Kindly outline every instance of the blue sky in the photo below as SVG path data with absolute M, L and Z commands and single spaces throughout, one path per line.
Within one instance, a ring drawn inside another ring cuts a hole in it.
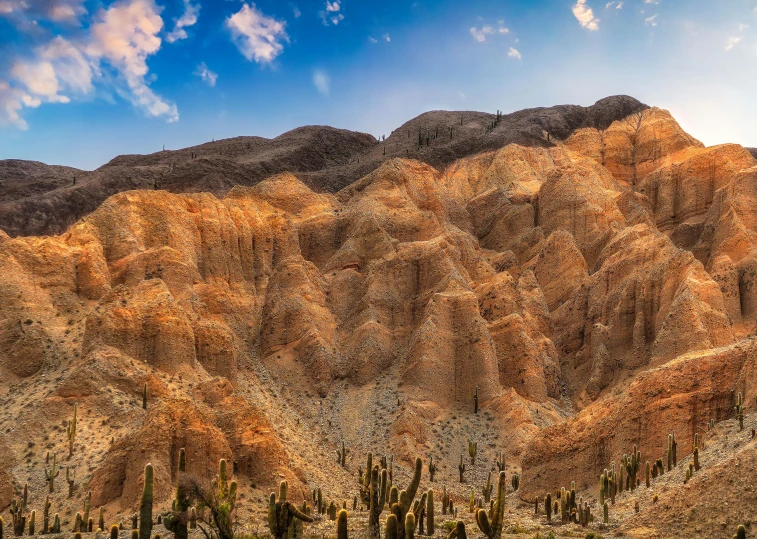
M 588 105 L 605 96 L 622 93 L 670 110 L 686 130 L 709 145 L 729 141 L 757 147 L 757 98 L 757 0 L 518 0 L 385 0 L 260 0 L 255 3 L 229 0 L 0 0 L 0 158 L 20 158 L 93 169 L 121 153 L 147 153 L 241 135 L 275 136 L 300 125 L 325 124 L 386 136 L 409 118 L 431 109 L 506 111 L 565 103 Z

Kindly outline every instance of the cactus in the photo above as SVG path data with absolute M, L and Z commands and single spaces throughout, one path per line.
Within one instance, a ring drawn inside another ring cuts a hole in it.
M 187 520 L 194 523 L 196 519 L 192 520 L 187 513 L 189 506 L 189 497 L 182 483 L 182 477 L 186 470 L 186 452 L 184 448 L 179 449 L 177 477 L 176 496 L 173 503 L 173 509 L 174 513 L 166 516 L 163 520 L 163 524 L 166 529 L 174 533 L 175 539 L 187 539 L 188 534 L 187 529 Z
M 398 539 L 397 518 L 395 514 L 391 514 L 386 518 L 385 531 L 385 539 Z
M 698 447 L 694 447 L 693 458 L 693 466 L 695 471 L 697 471 L 700 469 L 699 454 L 699 449 Z
M 506 500 L 506 474 L 504 471 L 499 474 L 498 488 L 496 500 L 493 507 L 491 518 L 488 517 L 486 511 L 481 509 L 476 512 L 476 521 L 479 528 L 489 539 L 500 539 L 502 534 L 503 518 Z
M 447 491 L 446 486 L 443 487 L 442 504 L 442 515 L 446 515 L 449 504 L 450 498 L 449 500 L 449 495 Z
M 406 539 L 414 539 L 415 535 L 416 521 L 415 516 L 412 512 L 408 512 L 405 518 L 405 522 L 404 526 L 405 536 Z
M 75 489 L 75 469 L 70 466 L 66 466 L 66 479 L 68 486 L 68 498 L 71 498 Z
M 276 497 L 275 493 L 271 493 L 269 498 L 268 517 L 268 522 L 270 533 L 277 539 L 285 539 L 292 524 L 294 519 L 296 518 L 304 522 L 313 522 L 313 518 L 307 513 L 307 507 L 305 504 L 302 511 L 293 504 L 285 500 L 280 500 L 276 503 Z M 280 484 L 280 493 L 286 493 L 286 487 L 282 488 Z M 234 488 L 234 494 L 236 494 L 236 488 Z M 320 488 L 317 493 L 320 494 Z M 237 485 L 233 482 L 234 487 Z
M 334 502 L 332 500 L 329 505 L 327 513 L 329 517 L 330 520 L 335 521 L 337 517 L 337 508 Z
M 474 466 L 477 453 L 477 442 L 473 442 L 475 441 L 469 439 L 468 444 L 468 449 L 471 462 L 470 462 L 472 466 L 473 464 Z
M 131 539 L 139 539 L 139 532 L 137 529 L 133 529 L 131 532 Z M 80 537 L 76 537 L 75 535 L 75 539 L 81 539 L 81 534 L 76 534 Z
M 144 476 L 144 484 L 139 517 L 139 539 L 151 539 L 152 523 L 153 488 L 154 486 L 154 473 L 152 464 L 148 463 L 145 467 Z
M 133 530 L 138 529 L 138 516 L 136 513 L 132 515 L 132 524 L 131 529 Z
M 513 474 L 512 477 L 511 481 L 513 489 L 513 490 L 517 492 L 519 488 L 519 483 L 520 479 L 518 474 Z
M 337 539 L 348 539 L 348 515 L 346 510 L 341 510 L 338 515 L 337 522 Z
M 434 478 L 436 470 L 436 467 L 433 462 L 433 457 L 430 457 L 430 459 L 428 465 L 429 477 L 431 482 L 434 482 Z
M 397 531 L 398 539 L 405 539 L 404 521 L 413 504 L 421 479 L 422 465 L 422 459 L 416 458 L 414 473 L 410 484 L 406 490 L 400 492 L 398 502 L 392 506 L 392 511 L 397 517 Z
M 29 524 L 28 528 L 30 537 L 35 535 L 36 510 L 32 510 L 31 513 L 29 520 Z
M 142 408 L 146 410 L 147 408 L 147 397 L 148 387 L 146 381 L 143 388 L 142 403 Z
M 434 510 L 434 494 L 432 489 L 430 489 L 427 494 L 426 521 L 427 519 L 427 533 L 429 536 L 433 536 L 435 531 Z
M 74 535 L 74 539 L 82 539 L 82 535 L 81 532 L 76 532 Z M 134 537 L 134 532 L 132 535 L 132 539 L 136 539 Z
M 474 396 L 474 414 L 478 414 L 479 401 L 478 394 L 478 386 L 476 386 Z
M 28 488 L 25 483 L 22 494 L 18 499 L 14 498 L 11 503 L 11 507 L 10 511 L 12 516 L 12 521 L 13 525 L 14 535 L 19 536 L 23 535 L 26 525 L 26 519 L 25 515 L 28 498 Z
M 86 532 L 86 528 L 88 524 L 89 520 L 91 497 L 91 492 L 88 492 L 84 500 L 83 504 L 82 521 L 82 525 L 84 529 L 78 530 Z
M 459 474 L 459 479 L 460 483 L 464 483 L 464 474 L 466 467 L 466 466 L 463 462 L 463 457 L 461 454 L 460 458 L 460 462 L 458 466 Z
M 483 493 L 485 503 L 489 504 L 493 490 L 493 486 L 491 480 L 491 472 L 488 473 L 487 481 L 486 485 L 482 489 L 482 495 Z
M 369 522 L 368 526 L 370 535 L 378 538 L 379 528 L 380 516 L 383 511 L 386 499 L 387 479 L 388 476 L 386 468 L 379 473 L 379 467 L 376 465 L 370 473 L 369 494 L 368 506 L 369 510 Z
M 737 529 L 737 532 L 733 539 L 746 539 L 746 530 L 744 526 L 743 525 L 739 525 Z
M 73 418 L 68 421 L 67 430 L 67 435 L 69 446 L 69 458 L 71 458 L 73 454 L 74 447 L 74 443 L 77 431 L 77 423 L 78 403 L 74 403 L 74 409 Z
M 551 522 L 552 514 L 552 501 L 551 494 L 549 493 L 548 492 L 545 498 L 545 510 L 548 522 Z
M 336 450 L 337 456 L 337 461 L 344 469 L 346 466 L 346 456 L 348 451 L 345 446 L 345 442 L 343 440 L 341 443 L 341 449 Z
M 80 533 L 83 524 L 82 521 L 82 517 L 81 513 L 77 512 L 75 516 L 73 529 L 72 531 L 76 533 Z
M 506 464 L 504 452 L 500 452 L 498 455 L 496 462 L 496 465 L 499 472 L 505 471 Z
M 53 453 L 51 466 L 48 468 L 47 463 L 44 469 L 46 482 L 47 482 L 50 494 L 54 492 L 54 480 L 58 477 L 59 473 L 59 469 L 57 465 L 57 454 Z
M 740 431 L 743 431 L 744 425 L 744 419 L 743 394 L 739 391 L 737 398 L 737 403 L 735 408 L 738 421 L 739 421 Z
M 50 532 L 54 534 L 58 534 L 60 533 L 61 525 L 60 518 L 58 513 L 54 514 L 53 523 Z
M 469 500 L 469 511 L 470 513 L 474 513 L 476 509 L 476 503 L 475 494 L 473 489 L 471 489 L 471 492 Z
M 119 528 L 117 524 L 113 524 L 110 529 L 110 539 L 118 539 L 119 535 Z

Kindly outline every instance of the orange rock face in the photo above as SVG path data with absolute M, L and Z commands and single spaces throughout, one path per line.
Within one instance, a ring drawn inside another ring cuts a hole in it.
M 441 171 L 415 160 L 393 159 L 334 195 L 315 193 L 291 174 L 280 174 L 252 187 L 235 187 L 223 199 L 207 193 L 171 194 L 161 191 L 129 191 L 115 195 L 60 237 L 0 237 L 0 368 L 6 405 L 19 415 L 8 452 L 18 459 L 29 439 L 65 454 L 65 433 L 58 428 L 79 401 L 83 439 L 71 459 L 81 488 L 93 491 L 93 502 L 126 512 L 138 502 L 142 467 L 152 461 L 160 503 L 170 501 L 179 448 L 186 447 L 190 472 L 210 478 L 220 458 L 228 459 L 251 493 L 286 477 L 298 487 L 322 485 L 339 474 L 331 448 L 345 439 L 357 460 L 369 450 L 397 455 L 398 465 L 431 452 L 451 477 L 466 436 L 481 436 L 483 459 L 504 448 L 521 473 L 525 500 L 574 480 L 589 489 L 603 467 L 636 444 L 649 456 L 661 453 L 668 431 L 680 433 L 682 451 L 703 421 L 730 417 L 734 390 L 754 400 L 754 355 L 748 335 L 757 317 L 757 161 L 739 145 L 707 148 L 683 132 L 666 111 L 650 108 L 600 128 L 577 128 L 566 140 L 535 148 L 512 145 L 460 159 Z M 471 413 L 475 392 L 486 415 L 454 431 Z M 149 394 L 147 411 L 140 407 L 144 383 Z

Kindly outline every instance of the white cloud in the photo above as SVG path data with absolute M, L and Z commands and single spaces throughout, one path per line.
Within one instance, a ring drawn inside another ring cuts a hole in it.
M 300 9 L 296 6 L 294 6 L 293 9 L 293 14 L 295 18 L 299 18 L 302 14 Z
M 87 50 L 90 57 L 106 59 L 123 77 L 129 90 L 127 96 L 133 104 L 150 116 L 157 117 L 164 117 L 170 122 L 178 121 L 179 115 L 176 106 L 166 102 L 149 88 L 146 79 L 148 72 L 147 57 L 156 53 L 161 48 L 161 39 L 159 34 L 163 27 L 163 22 L 159 14 L 159 10 L 152 0 L 124 0 L 113 4 L 106 10 L 101 11 L 96 22 L 91 27 L 92 40 Z
M 185 28 L 190 27 L 196 24 L 198 20 L 198 14 L 200 10 L 200 4 L 192 4 L 190 0 L 183 0 L 184 6 L 184 11 L 181 17 L 175 21 L 174 29 L 166 36 L 166 41 L 173 43 L 179 40 L 186 39 L 188 35 Z
M 645 19 L 645 25 L 656 27 L 658 24 L 658 19 L 657 21 L 658 14 L 655 14 Z
M 391 38 L 389 34 L 387 33 L 383 35 L 383 39 L 387 42 L 391 42 Z
M 510 32 L 509 28 L 501 26 L 498 28 L 498 32 L 501 34 L 507 34 Z
M 479 29 L 475 27 L 471 27 L 470 32 L 474 39 L 479 42 L 484 42 L 487 35 L 491 35 L 494 33 L 494 29 L 490 26 L 486 25 Z
M 614 7 L 614 8 L 618 10 L 622 9 L 624 5 L 624 1 L 611 1 L 606 4 L 605 9 L 610 9 Z
M 743 36 L 737 36 L 733 37 L 729 37 L 725 48 L 725 51 L 730 51 L 736 47 L 743 39 Z
M 520 60 L 522 59 L 522 56 L 520 52 L 516 49 L 512 47 L 511 46 L 508 52 L 508 57 L 513 59 Z
M 285 22 L 278 21 L 271 17 L 266 16 L 253 5 L 244 4 L 240 11 L 230 16 L 226 21 L 226 25 L 231 32 L 233 40 L 239 50 L 248 61 L 255 61 L 259 63 L 269 63 L 277 57 L 283 50 L 283 41 L 288 41 L 288 36 L 285 30 Z
M 373 37 L 369 36 L 368 39 L 369 42 L 374 44 L 378 43 L 378 40 Z
M 341 0 L 335 0 L 331 2 L 327 0 L 325 4 L 325 10 L 318 13 L 324 25 L 338 25 L 345 17 L 343 13 L 341 13 Z
M 586 0 L 577 0 L 576 4 L 572 7 L 572 11 L 581 26 L 591 31 L 595 31 L 599 29 L 599 25 L 600 19 L 596 18 L 592 9 L 586 5 Z
M 23 130 L 29 129 L 26 121 L 21 117 L 20 112 L 24 107 L 31 107 L 38 106 L 39 102 L 34 103 L 30 98 L 21 91 L 16 88 L 10 86 L 6 81 L 0 80 L 0 127 L 4 124 L 11 124 Z
M 74 23 L 78 21 L 79 17 L 87 12 L 83 5 L 84 0 L 0 0 L 0 15 L 5 15 L 16 18 L 27 19 L 35 23 L 37 19 L 43 19 L 58 22 Z
M 200 77 L 206 84 L 211 87 L 215 87 L 218 78 L 218 74 L 214 72 L 209 69 L 205 62 L 201 62 L 197 67 L 194 73 L 195 75 Z
M 745 24 L 739 24 L 739 28 L 738 26 L 739 32 L 742 32 L 749 28 L 749 25 Z
M 652 4 L 656 5 L 659 4 L 659 0 L 644 0 L 644 3 L 648 4 Z
M 323 95 L 328 96 L 330 92 L 330 78 L 327 73 L 321 70 L 316 70 L 313 74 L 313 82 L 318 92 Z

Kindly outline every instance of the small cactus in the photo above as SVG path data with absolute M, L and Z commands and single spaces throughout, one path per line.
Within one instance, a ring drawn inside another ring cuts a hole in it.
M 474 466 L 477 453 L 477 442 L 472 441 L 474 440 L 469 440 L 468 443 L 468 449 L 470 458 L 470 462 L 472 466 L 473 464 Z
M 119 535 L 119 528 L 117 524 L 113 524 L 110 529 L 110 539 L 118 539 Z
M 519 483 L 520 479 L 518 474 L 513 474 L 512 477 L 511 481 L 513 489 L 513 490 L 517 492 L 519 488 Z
M 433 457 L 430 457 L 428 465 L 429 477 L 431 482 L 434 482 L 434 478 L 436 470 L 437 469 L 433 462 Z
M 478 392 L 478 386 L 476 386 L 474 396 L 474 414 L 478 414 L 479 403 Z
M 348 515 L 346 510 L 341 510 L 338 515 L 337 522 L 337 539 L 348 539 L 348 525 L 347 518 L 348 520 Z
M 504 452 L 500 452 L 498 455 L 496 462 L 496 465 L 499 472 L 505 471 L 506 465 L 505 456 Z
M 460 462 L 458 466 L 459 474 L 459 481 L 460 483 L 464 483 L 464 474 L 466 467 L 466 466 L 463 461 L 463 457 L 461 454 L 460 458 Z
M 60 471 L 57 465 L 57 454 L 53 453 L 51 466 L 49 468 L 45 464 L 45 479 L 48 484 L 49 492 L 52 493 L 54 492 L 54 480 L 59 476 Z

